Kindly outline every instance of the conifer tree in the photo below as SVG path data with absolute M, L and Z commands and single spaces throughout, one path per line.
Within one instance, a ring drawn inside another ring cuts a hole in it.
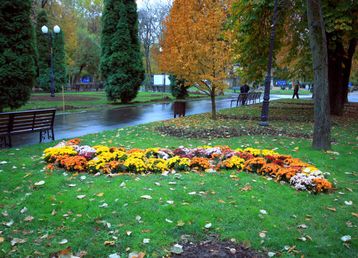
M 53 48 L 53 55 L 54 61 L 53 59 L 54 64 L 55 82 L 56 91 L 60 91 L 65 84 L 66 82 L 66 60 L 64 44 L 65 44 L 64 39 L 64 34 L 62 30 L 58 34 L 54 33 Z
M 35 62 L 36 54 L 34 44 L 34 30 L 30 19 L 31 9 L 31 0 L 0 0 L 0 22 L 1 26 L 0 35 L 0 113 L 5 108 L 9 107 L 12 109 L 17 108 L 26 103 L 30 97 L 32 87 L 33 87 L 36 74 L 35 67 Z
M 101 68 L 102 76 L 105 81 L 105 86 L 107 97 L 110 101 L 115 101 L 120 100 L 124 103 L 127 103 L 136 97 L 140 85 L 144 76 L 144 72 L 140 53 L 138 37 L 136 6 L 135 1 L 111 0 L 106 0 L 104 3 L 104 10 L 102 20 L 103 29 L 102 30 L 102 39 Z

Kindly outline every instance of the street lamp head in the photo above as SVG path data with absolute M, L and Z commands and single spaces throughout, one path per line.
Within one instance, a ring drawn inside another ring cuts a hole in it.
M 60 33 L 61 30 L 59 26 L 57 25 L 55 25 L 53 29 L 53 30 L 56 34 Z
M 44 25 L 44 26 L 41 27 L 41 29 L 42 33 L 47 34 L 48 32 L 48 27 Z

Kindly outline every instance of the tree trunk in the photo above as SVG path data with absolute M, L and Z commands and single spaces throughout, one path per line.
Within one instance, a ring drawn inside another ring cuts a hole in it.
M 329 83 L 330 99 L 330 106 L 332 115 L 343 115 L 344 109 L 344 105 L 347 101 L 348 90 L 348 86 L 352 63 L 353 55 L 354 54 L 357 41 L 356 39 L 351 39 L 347 50 L 345 49 L 341 38 L 331 33 L 327 33 L 328 64 Z
M 314 97 L 315 95 L 314 104 L 314 130 L 312 147 L 316 149 L 322 149 L 326 150 L 331 148 L 330 135 L 331 127 L 330 114 L 329 97 L 328 74 L 328 61 L 327 44 L 325 31 L 321 8 L 321 0 L 307 0 L 307 14 L 309 29 L 310 44 L 312 55 L 314 74 Z
M 211 99 L 212 113 L 212 119 L 215 120 L 217 119 L 216 110 L 216 94 L 214 86 L 213 86 L 211 91 L 210 94 Z

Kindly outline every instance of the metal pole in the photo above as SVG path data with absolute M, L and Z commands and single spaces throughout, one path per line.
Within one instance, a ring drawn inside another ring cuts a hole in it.
M 50 44 L 51 52 L 51 56 L 50 60 L 51 64 L 50 73 L 50 78 L 51 82 L 50 89 L 51 97 L 55 97 L 55 88 L 54 67 L 54 63 L 53 58 L 54 60 L 53 51 L 53 41 L 54 35 L 51 31 L 49 34 L 50 35 L 50 39 L 51 43 Z
M 269 55 L 267 69 L 267 74 L 265 80 L 265 86 L 263 102 L 262 107 L 261 118 L 261 122 L 258 124 L 262 126 L 267 126 L 269 125 L 268 120 L 269 108 L 270 90 L 271 76 L 273 52 L 275 36 L 277 13 L 278 0 L 275 0 L 274 5 L 274 12 L 272 20 L 271 30 L 270 41 Z

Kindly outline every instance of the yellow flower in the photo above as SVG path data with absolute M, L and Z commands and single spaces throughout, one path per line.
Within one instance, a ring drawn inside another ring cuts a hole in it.
M 142 159 L 136 158 L 130 156 L 125 160 L 124 165 L 125 166 L 126 166 L 128 171 L 131 172 L 142 172 L 146 171 L 147 167 L 145 163 Z
M 241 158 L 236 156 L 232 156 L 232 157 L 224 161 L 223 164 L 226 168 L 231 168 L 242 169 L 244 164 L 245 160 Z
M 70 156 L 77 155 L 77 153 L 72 146 L 64 146 L 60 147 L 56 147 L 48 148 L 44 150 L 44 157 L 45 159 L 49 159 L 52 156 L 59 156 L 68 155 Z
M 166 170 L 168 170 L 167 164 L 166 160 L 159 158 L 149 158 L 147 161 L 147 166 L 148 170 L 155 172 L 162 172 Z
M 100 154 L 105 152 L 109 152 L 110 150 L 110 148 L 106 146 L 100 145 L 92 147 L 96 150 L 96 154 Z

